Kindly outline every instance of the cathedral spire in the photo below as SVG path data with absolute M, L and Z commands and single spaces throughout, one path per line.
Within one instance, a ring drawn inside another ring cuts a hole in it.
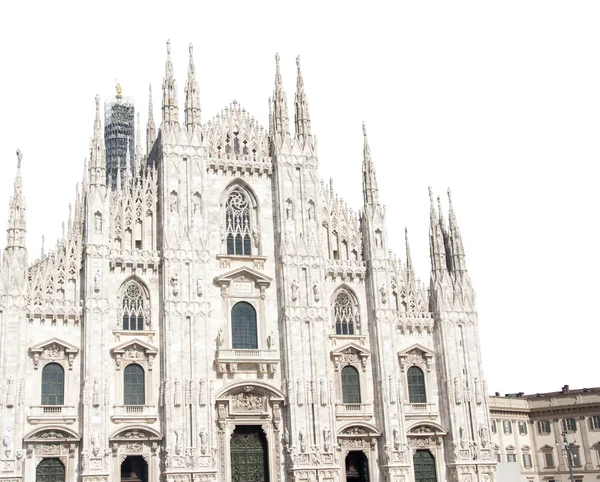
M 363 175 L 363 189 L 364 205 L 379 205 L 378 192 L 375 169 L 373 162 L 372 163 L 370 148 L 368 142 L 366 130 L 366 125 L 363 121 L 362 127 L 363 127 L 364 144 L 363 151 L 363 165 L 362 169 Z
M 464 249 L 461 236 L 452 203 L 451 191 L 448 187 L 449 213 L 449 241 L 451 261 L 450 261 L 453 273 L 457 275 L 461 275 L 467 271 L 466 266 Z
M 151 83 L 149 86 L 149 96 L 148 117 L 146 131 L 146 154 L 149 155 L 156 139 L 156 130 L 153 113 L 152 88 Z
M 173 75 L 173 66 L 171 58 L 171 50 L 170 39 L 167 42 L 167 57 L 165 69 L 165 78 L 163 82 L 162 118 L 163 126 L 167 124 L 172 125 L 178 124 L 178 112 L 177 93 L 176 82 Z
M 95 99 L 96 105 L 96 113 L 94 123 L 94 131 L 90 149 L 90 162 L 89 166 L 90 176 L 90 186 L 106 186 L 106 157 L 104 141 L 104 137 L 102 129 L 100 114 L 100 98 L 97 94 Z
M 131 160 L 130 151 L 130 142 L 128 137 L 127 142 L 127 149 L 125 157 L 125 171 L 124 175 L 125 177 L 125 181 L 128 182 L 132 180 Z
M 430 207 L 430 233 L 429 237 L 430 241 L 430 254 L 432 266 L 432 275 L 436 278 L 440 278 L 447 272 L 446 257 L 446 252 L 444 242 L 444 238 L 441 223 L 435 210 L 433 194 L 431 186 L 429 187 Z
M 17 170 L 14 183 L 14 190 L 9 205 L 6 253 L 7 255 L 22 254 L 26 255 L 25 239 L 26 231 L 26 206 L 23 194 L 23 184 L 21 174 L 22 153 L 19 149 L 16 151 L 17 157 Z
M 304 86 L 300 64 L 300 56 L 296 57 L 297 71 L 297 83 L 295 99 L 295 134 L 302 147 L 305 147 L 307 141 L 311 139 L 311 125 L 308 102 L 308 99 L 304 91 Z
M 405 234 L 406 256 L 406 277 L 408 282 L 414 281 L 414 271 L 411 253 L 410 248 L 407 228 L 405 228 Z
M 140 172 L 143 159 L 142 143 L 141 136 L 141 130 L 140 125 L 139 110 L 136 114 L 136 123 L 135 146 L 134 169 L 134 177 L 138 176 Z
M 200 126 L 200 110 L 199 90 L 193 58 L 193 46 L 190 42 L 189 49 L 189 57 L 188 78 L 185 87 L 185 125 L 189 135 L 192 133 L 195 127 Z
M 272 135 L 278 137 L 280 142 L 289 136 L 289 121 L 286 96 L 283 90 L 283 85 L 280 70 L 280 58 L 278 52 L 275 57 L 276 61 L 276 70 L 275 85 L 272 102 L 273 102 L 273 112 L 271 129 Z

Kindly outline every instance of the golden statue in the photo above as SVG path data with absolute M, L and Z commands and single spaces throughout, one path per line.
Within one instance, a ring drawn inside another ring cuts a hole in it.
M 121 97 L 122 91 L 122 86 L 121 88 L 120 83 L 117 82 L 116 87 L 117 97 Z

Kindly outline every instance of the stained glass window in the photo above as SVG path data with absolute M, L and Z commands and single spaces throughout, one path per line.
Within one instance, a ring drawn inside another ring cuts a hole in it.
M 342 379 L 342 385 L 343 403 L 348 404 L 356 404 L 361 403 L 360 381 L 357 369 L 349 365 L 343 368 L 341 373 Z
M 334 313 L 336 329 L 336 334 L 341 335 L 352 335 L 355 333 L 354 324 L 355 315 L 354 311 L 355 309 L 353 301 L 349 294 L 345 291 L 341 291 L 336 298 L 334 306 Z
M 124 405 L 145 405 L 145 376 L 143 368 L 139 365 L 135 364 L 129 364 L 124 371 Z
M 136 281 L 131 281 L 125 288 L 123 297 L 122 310 L 122 326 L 123 330 L 144 330 L 144 320 L 145 312 L 144 308 L 145 300 L 144 293 L 140 285 Z
M 413 366 L 408 369 L 407 374 L 408 387 L 409 395 L 409 403 L 425 403 L 427 402 L 425 386 L 425 381 L 423 372 L 420 368 Z
M 226 203 L 226 226 L 227 254 L 234 255 L 243 255 L 247 256 L 251 255 L 251 234 L 252 234 L 250 222 L 250 204 L 247 195 L 239 189 L 235 189 L 229 196 Z
M 61 365 L 54 363 L 50 363 L 45 365 L 42 372 L 42 390 L 41 405 L 64 405 L 64 370 Z
M 232 348 L 236 349 L 258 349 L 257 332 L 257 325 L 256 312 L 253 306 L 246 302 L 238 302 L 233 307 L 231 312 L 232 332 Z
M 429 450 L 416 450 L 413 457 L 413 464 L 414 468 L 415 482 L 437 482 L 435 464 L 435 459 Z

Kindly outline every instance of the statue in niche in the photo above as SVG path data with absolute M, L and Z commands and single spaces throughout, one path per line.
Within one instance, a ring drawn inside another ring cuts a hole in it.
M 312 288 L 315 302 L 319 302 L 320 298 L 319 286 L 318 283 L 314 283 L 313 287 Z
M 92 455 L 97 456 L 100 450 L 99 437 L 98 433 L 96 429 L 93 429 L 90 441 L 92 448 Z
M 97 270 L 94 276 L 94 292 L 98 293 L 100 291 L 100 287 L 101 275 L 99 270 Z
M 314 218 L 314 209 L 312 205 L 308 207 L 308 219 L 311 220 Z
M 199 434 L 201 447 L 201 455 L 205 455 L 207 451 L 207 443 L 208 435 L 205 429 L 203 428 L 202 428 Z
M 273 348 L 275 341 L 273 334 L 273 332 L 271 332 L 267 338 L 267 346 L 270 351 Z
M 170 194 L 169 207 L 171 212 L 173 213 L 178 211 L 178 196 L 176 192 L 172 191 Z
M 479 435 L 482 449 L 487 447 L 488 439 L 488 435 L 487 428 L 483 426 L 480 426 L 479 431 Z
M 193 200 L 193 213 L 196 214 L 200 213 L 200 195 L 197 191 L 194 195 Z
M 6 457 L 9 458 L 11 454 L 12 450 L 13 440 L 12 428 L 8 427 L 5 432 L 3 439 L 4 452 Z
M 298 299 L 298 294 L 299 286 L 296 280 L 294 279 L 291 284 L 292 297 L 292 301 L 297 301 Z
M 462 449 L 466 449 L 467 448 L 467 444 L 465 439 L 464 428 L 463 426 L 460 426 L 459 431 L 460 445 Z
M 399 431 L 398 428 L 394 428 L 393 431 L 393 439 L 394 449 L 397 450 L 399 449 L 400 445 L 399 435 Z
M 291 201 L 289 199 L 286 203 L 286 219 L 289 220 L 293 219 L 293 205 Z
M 324 448 L 325 452 L 329 452 L 331 448 L 331 430 L 327 427 L 323 428 L 323 432 Z
M 94 231 L 97 235 L 102 233 L 102 215 L 99 211 L 94 214 Z
M 300 430 L 298 434 L 298 438 L 300 446 L 300 450 L 302 453 L 306 452 L 306 435 L 305 435 L 303 430 Z
M 179 291 L 179 276 L 177 272 L 174 272 L 172 276 L 171 275 L 170 283 L 172 287 L 173 295 L 176 297 Z
M 217 343 L 217 348 L 223 347 L 225 339 L 223 330 L 221 329 L 218 330 L 216 341 Z
M 385 285 L 382 285 L 380 289 L 381 299 L 382 303 L 385 304 L 387 303 L 387 293 L 385 287 Z
M 196 289 L 197 295 L 198 297 L 202 297 L 203 293 L 202 282 L 203 281 L 202 278 L 198 277 L 196 280 Z
M 257 248 L 259 248 L 260 241 L 259 239 L 259 235 L 257 231 L 253 231 L 252 234 L 252 235 L 254 242 L 254 246 Z
M 289 438 L 289 432 L 287 428 L 285 428 L 283 432 L 282 439 L 284 446 L 289 446 L 290 439 Z

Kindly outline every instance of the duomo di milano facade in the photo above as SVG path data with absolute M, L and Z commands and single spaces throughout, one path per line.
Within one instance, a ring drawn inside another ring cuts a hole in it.
M 430 248 L 432 265 L 429 289 L 416 281 L 407 244 L 405 262 L 398 262 L 388 246 L 386 211 L 379 201 L 374 164 L 364 132 L 363 205 L 357 216 L 319 177 L 317 156 L 299 62 L 294 106 L 290 122 L 278 61 L 267 129 L 262 127 L 235 102 L 207 123 L 201 123 L 199 93 L 191 53 L 184 102 L 179 103 L 168 46 L 162 101 L 162 120 L 158 129 L 149 115 L 146 154 L 137 139 L 134 169 L 125 168 L 114 190 L 107 186 L 106 156 L 98 97 L 89 159 L 66 231 L 55 250 L 30 263 L 26 249 L 25 187 L 20 173 L 21 153 L 9 210 L 8 235 L 0 273 L 0 482 L 231 481 L 287 481 L 492 482 L 496 474 L 489 436 L 490 419 L 478 337 L 478 322 L 459 229 L 451 203 L 447 217 L 431 200 Z

